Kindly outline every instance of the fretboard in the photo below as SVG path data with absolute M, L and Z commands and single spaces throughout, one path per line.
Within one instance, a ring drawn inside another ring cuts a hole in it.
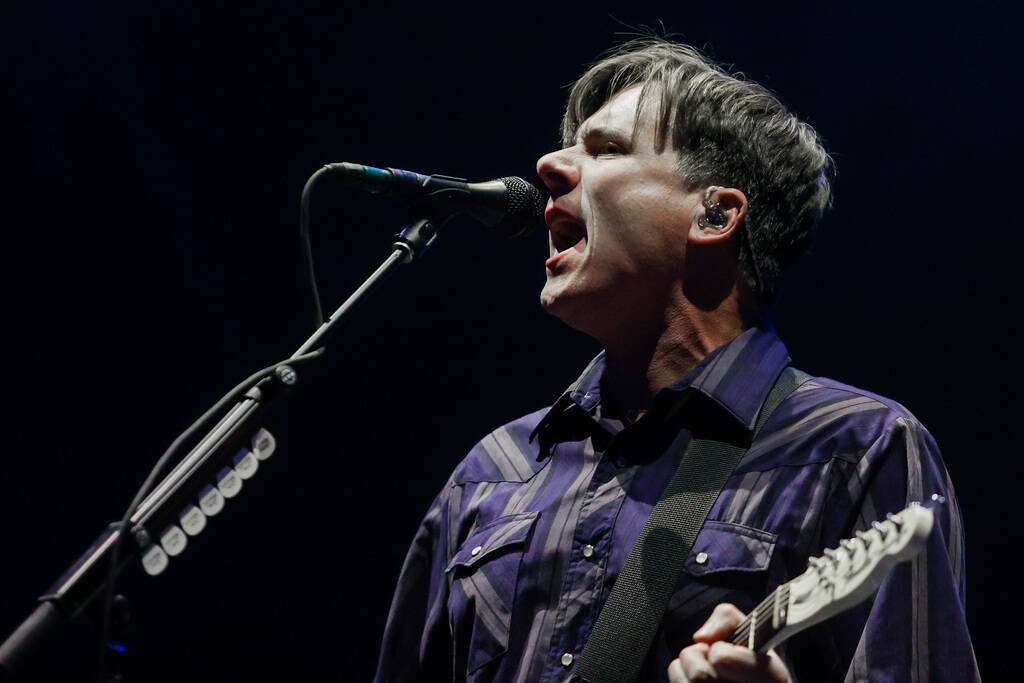
M 749 613 L 735 630 L 728 640 L 734 644 L 745 646 L 756 651 L 761 651 L 764 645 L 781 630 L 786 623 L 786 612 L 789 600 L 789 584 L 786 583 L 776 589 L 753 610 Z

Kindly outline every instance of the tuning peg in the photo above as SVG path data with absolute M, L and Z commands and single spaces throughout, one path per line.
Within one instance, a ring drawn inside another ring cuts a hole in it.
M 903 524 L 903 520 L 898 514 L 894 514 L 890 512 L 886 514 L 886 519 L 894 524 L 897 528 L 901 528 Z

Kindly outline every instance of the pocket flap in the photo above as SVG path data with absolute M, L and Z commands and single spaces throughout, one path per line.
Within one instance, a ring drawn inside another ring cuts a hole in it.
M 501 517 L 476 530 L 462 545 L 445 570 L 450 571 L 456 567 L 471 568 L 485 559 L 502 551 L 525 543 L 539 512 L 536 511 Z
M 704 524 L 684 565 L 685 571 L 696 578 L 716 572 L 732 571 L 747 572 L 763 571 L 768 568 L 777 540 L 776 534 L 732 523 L 709 520 Z

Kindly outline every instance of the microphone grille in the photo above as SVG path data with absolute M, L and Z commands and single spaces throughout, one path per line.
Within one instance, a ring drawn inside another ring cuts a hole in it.
M 508 237 L 517 237 L 525 235 L 544 226 L 543 215 L 545 201 L 540 191 L 532 184 L 519 177 L 504 177 L 499 179 L 507 188 L 507 209 L 505 218 L 494 228 L 502 235 Z

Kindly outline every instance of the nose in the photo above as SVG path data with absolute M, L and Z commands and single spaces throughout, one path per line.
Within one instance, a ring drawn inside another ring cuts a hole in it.
M 573 160 L 570 149 L 561 149 L 542 156 L 537 163 L 537 173 L 548 189 L 553 199 L 570 192 L 578 184 L 580 179 L 578 167 Z

